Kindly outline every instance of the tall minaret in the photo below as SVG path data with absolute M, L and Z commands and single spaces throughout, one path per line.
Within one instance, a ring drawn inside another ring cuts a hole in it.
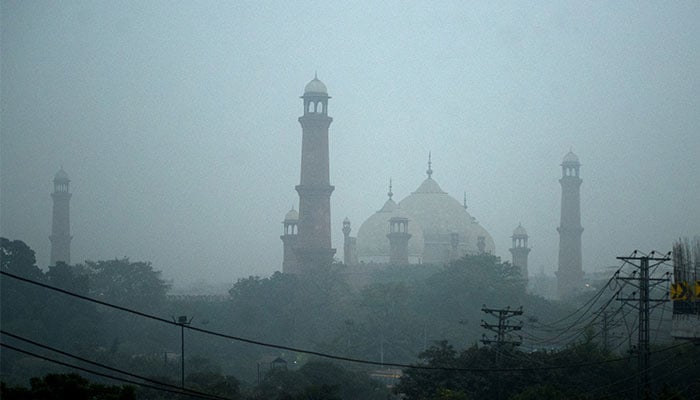
M 528 281 L 528 255 L 531 249 L 528 246 L 528 235 L 524 227 L 520 223 L 513 232 L 512 239 L 512 248 L 509 249 L 512 255 L 512 265 L 519 268 L 521 276 L 524 281 Z
M 49 238 L 51 242 L 50 265 L 56 265 L 57 262 L 63 262 L 70 265 L 70 245 L 72 237 L 70 234 L 70 209 L 69 204 L 71 196 L 69 189 L 70 180 L 66 172 L 61 168 L 54 177 L 54 191 L 51 195 L 53 203 L 52 233 Z
M 299 272 L 305 272 L 318 267 L 325 267 L 331 264 L 335 251 L 331 246 L 330 201 L 330 197 L 334 187 L 329 184 L 329 149 L 328 130 L 332 120 L 328 115 L 328 95 L 326 86 L 316 77 L 306 85 L 303 97 L 304 113 L 299 119 L 302 129 L 302 151 L 300 184 L 296 188 L 299 195 L 299 227 L 297 251 L 297 255 L 300 266 Z
M 580 186 L 582 182 L 579 176 L 580 163 L 578 158 L 571 150 L 564 158 L 562 164 L 562 177 L 559 181 L 562 187 L 561 218 L 560 225 L 557 229 L 560 237 L 558 270 L 556 274 L 557 278 L 557 294 L 560 299 L 571 297 L 581 290 L 583 285 L 581 238 L 583 230 L 581 225 L 580 206 Z

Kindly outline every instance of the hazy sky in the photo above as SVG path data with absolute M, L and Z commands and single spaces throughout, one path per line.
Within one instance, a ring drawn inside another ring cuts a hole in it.
M 469 210 L 494 237 L 498 255 L 510 261 L 511 231 L 521 222 L 531 236 L 530 272 L 557 269 L 561 160 L 570 148 L 581 158 L 584 268 L 591 271 L 616 263 L 615 257 L 636 249 L 668 251 L 674 238 L 700 234 L 700 1 L 560 2 L 341 2 L 1 1 L 2 21 L 1 183 L 0 234 L 27 242 L 37 253 L 39 266 L 48 266 L 52 179 L 61 164 L 71 177 L 72 262 L 120 257 L 150 261 L 178 286 L 195 280 L 230 281 L 252 274 L 266 276 L 281 268 L 283 215 L 299 201 L 293 186 L 299 183 L 302 103 L 299 97 L 316 70 L 329 89 L 330 138 L 333 242 L 342 258 L 341 220 L 349 216 L 356 234 L 361 222 L 382 206 L 391 176 L 397 201 L 416 189 L 425 177 L 428 150 L 432 151 L 434 177 L 446 192 L 460 200 L 466 190 Z

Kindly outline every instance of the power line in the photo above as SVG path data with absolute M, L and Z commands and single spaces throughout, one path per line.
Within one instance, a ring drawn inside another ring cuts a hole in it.
M 15 351 L 53 363 L 70 368 L 78 370 L 91 374 L 131 384 L 157 390 L 176 394 L 180 394 L 205 399 L 222 399 L 231 400 L 228 398 L 209 395 L 204 394 L 204 395 L 188 390 L 176 389 L 171 389 L 161 386 L 152 385 L 128 379 L 91 370 L 75 365 L 47 357 L 0 342 L 0 347 L 6 348 Z M 139 379 L 148 380 L 146 377 L 138 377 Z M 167 385 L 162 383 L 157 383 L 160 385 Z
M 621 263 L 617 270 L 608 280 L 603 287 L 602 287 L 590 298 L 586 302 L 571 313 L 553 322 L 549 323 L 540 323 L 541 326 L 548 328 L 555 331 L 563 330 L 567 330 L 571 328 L 575 323 L 565 328 L 558 328 L 554 326 L 576 315 L 580 311 L 584 309 L 584 307 L 589 306 L 587 310 L 583 313 L 588 312 L 595 302 L 610 285 L 612 283 L 616 283 L 615 277 L 624 267 L 626 263 Z
M 190 389 L 169 384 L 131 373 L 127 371 L 105 365 L 61 350 L 23 337 L 0 329 L 0 334 L 4 335 L 47 350 L 96 366 L 115 372 L 156 384 L 174 388 L 178 390 L 187 392 L 214 399 L 227 399 L 225 398 Z
M 652 251 L 649 255 L 643 254 L 638 256 L 636 249 L 631 256 L 617 258 L 635 268 L 634 277 L 617 277 L 617 279 L 630 282 L 632 286 L 638 289 L 638 294 L 637 298 L 634 291 L 631 298 L 619 298 L 620 301 L 626 302 L 633 301 L 638 303 L 637 307 L 638 311 L 638 339 L 637 343 L 638 369 L 641 373 L 637 385 L 638 397 L 640 398 L 644 395 L 649 396 L 651 391 L 649 373 L 650 357 L 649 342 L 650 302 L 661 302 L 668 301 L 668 298 L 656 299 L 650 299 L 650 289 L 659 284 L 667 283 L 669 279 L 667 273 L 665 278 L 654 278 L 650 277 L 650 268 L 654 268 L 665 262 L 670 261 L 670 256 L 671 252 L 665 255 L 655 255 L 656 251 Z M 639 274 L 635 274 L 638 270 Z
M 588 395 L 604 390 L 612 386 L 618 385 L 622 383 L 633 379 L 637 379 L 645 371 L 636 371 L 625 377 L 595 388 L 583 394 Z M 691 344 L 687 342 L 683 342 L 675 345 L 652 352 L 653 353 L 658 353 Z M 612 395 L 623 393 L 631 390 L 634 388 L 628 387 L 625 389 L 613 392 L 606 392 L 604 396 L 609 397 Z M 670 355 L 657 363 L 654 367 L 658 367 L 671 360 L 675 359 L 675 355 Z M 683 366 L 669 371 L 663 372 L 661 376 L 666 376 L 688 367 L 684 364 Z M 654 378 L 658 378 L 658 376 Z
M 610 363 L 624 360 L 630 357 L 622 357 L 600 361 L 556 366 L 546 366 L 523 368 L 468 368 L 416 365 L 397 363 L 391 363 L 346 357 L 321 352 L 264 342 L 252 339 L 243 338 L 227 334 L 195 327 L 190 325 L 184 328 L 194 331 L 218 337 L 271 348 L 312 355 L 325 358 L 368 365 L 384 366 L 409 369 L 451 371 L 460 372 L 511 372 L 576 368 L 594 365 Z M 31 284 L 105 306 L 174 326 L 180 326 L 177 322 L 121 306 L 116 305 L 99 300 L 15 275 L 1 270 L 0 274 Z

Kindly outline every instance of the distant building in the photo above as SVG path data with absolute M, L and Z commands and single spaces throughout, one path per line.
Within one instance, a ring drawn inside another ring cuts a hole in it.
M 580 196 L 580 188 L 582 181 L 579 175 L 581 165 L 577 156 L 571 150 L 564 158 L 562 164 L 562 177 L 559 181 L 562 189 L 560 225 L 557 229 L 559 233 L 559 254 L 557 275 L 557 292 L 558 298 L 563 299 L 571 297 L 583 289 L 582 249 L 581 240 L 583 229 L 581 225 Z
M 283 242 L 283 272 L 288 273 L 298 273 L 298 261 L 296 252 L 298 233 L 299 214 L 293 207 L 285 216 L 283 223 L 283 234 L 281 238 Z
M 355 237 L 351 236 L 353 226 L 347 217 L 343 222 L 343 261 L 346 266 L 376 266 L 398 264 L 445 264 L 469 254 L 495 253 L 495 243 L 488 231 L 467 211 L 466 193 L 463 204 L 442 190 L 433 177 L 432 158 L 429 153 L 427 176 L 415 191 L 397 203 L 393 198 L 392 186 L 390 180 L 388 198 L 380 209 L 362 222 Z M 325 84 L 315 77 L 306 86 L 303 94 L 304 114 L 299 119 L 302 129 L 301 182 L 296 188 L 299 196 L 299 212 L 292 208 L 284 218 L 282 239 L 284 252 L 282 270 L 286 273 L 304 273 L 319 265 L 330 265 L 336 252 L 331 246 L 330 215 L 330 196 L 334 189 L 329 180 L 329 153 L 328 130 L 332 120 L 328 115 L 328 93 Z M 581 278 L 575 271 L 580 271 L 580 231 L 576 247 L 576 228 L 581 229 L 578 196 L 578 160 L 571 152 L 565 159 L 562 182 L 562 224 L 559 229 L 561 239 L 560 274 L 562 282 L 573 282 Z M 524 228 L 520 226 L 513 232 L 513 246 L 510 250 L 513 257 L 513 264 L 521 268 L 522 277 L 528 278 L 528 237 Z M 346 271 L 350 273 L 365 271 L 363 267 Z
M 343 222 L 343 226 L 342 230 L 344 237 L 344 264 L 349 265 L 353 265 L 357 264 L 357 249 L 356 238 L 350 236 L 351 230 L 351 224 L 350 220 L 346 217 Z
M 370 264 L 419 263 L 447 263 L 462 257 L 467 254 L 495 253 L 495 245 L 491 235 L 466 211 L 467 207 L 442 190 L 433 178 L 432 161 L 429 156 L 427 177 L 415 191 L 398 203 L 394 202 L 391 184 L 388 194 L 388 198 L 382 207 L 361 224 L 357 236 L 357 258 L 359 263 Z
M 71 194 L 69 191 L 70 180 L 68 175 L 61 167 L 54 177 L 54 192 L 50 194 L 53 200 L 52 229 L 51 234 L 49 237 L 51 244 L 50 261 L 50 265 L 55 265 L 59 261 L 70 265 L 70 248 L 72 237 L 70 233 L 70 202 Z
M 531 249 L 528 246 L 528 234 L 524 227 L 520 224 L 515 229 L 511 237 L 512 241 L 512 246 L 509 250 L 512 256 L 512 265 L 519 268 L 522 279 L 526 282 L 528 281 L 528 255 Z

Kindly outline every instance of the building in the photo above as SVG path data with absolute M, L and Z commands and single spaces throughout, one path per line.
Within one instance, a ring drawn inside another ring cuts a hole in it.
M 358 262 L 362 264 L 423 263 L 446 263 L 469 254 L 488 253 L 495 254 L 495 244 L 490 234 L 466 210 L 466 204 L 462 204 L 441 189 L 438 183 L 433 179 L 432 161 L 429 155 L 427 177 L 416 190 L 398 203 L 394 202 L 391 183 L 388 194 L 388 198 L 382 207 L 361 224 L 357 234 L 356 242 Z
M 565 155 L 561 165 L 562 169 L 562 177 L 559 181 L 562 189 L 560 225 L 557 229 L 560 238 L 559 247 L 558 269 L 556 273 L 557 279 L 557 292 L 558 298 L 563 299 L 570 297 L 581 291 L 583 287 L 582 250 L 581 239 L 583 228 L 581 224 L 580 199 L 580 188 L 582 181 L 579 175 L 581 165 L 577 156 L 571 151 Z
M 318 267 L 329 266 L 332 262 L 336 250 L 331 247 L 330 212 L 330 196 L 334 189 L 329 180 L 329 154 L 328 133 L 332 118 L 328 116 L 328 94 L 326 86 L 316 76 L 306 86 L 302 97 L 304 109 L 303 114 L 299 119 L 302 128 L 301 183 L 295 187 L 299 197 L 299 211 L 297 220 L 285 218 L 285 231 L 282 237 L 285 253 L 283 273 L 304 273 Z
M 528 256 L 531 249 L 528 246 L 528 239 L 529 237 L 524 227 L 520 224 L 514 229 L 512 237 L 512 246 L 509 250 L 512 256 L 512 265 L 519 268 L 521 277 L 527 282 L 528 278 Z
M 71 194 L 69 191 L 70 180 L 68 175 L 61 167 L 54 177 L 54 191 L 51 195 L 53 202 L 52 227 L 51 235 L 49 237 L 51 243 L 50 264 L 55 265 L 59 261 L 70 265 L 70 246 L 72 238 L 70 231 L 70 202 Z
M 351 236 L 352 224 L 348 218 L 344 219 L 342 228 L 343 236 L 344 264 L 349 266 L 391 265 L 432 263 L 439 264 L 449 263 L 468 254 L 495 253 L 495 244 L 491 235 L 467 210 L 466 199 L 461 203 L 444 191 L 433 177 L 432 158 L 429 153 L 427 176 L 414 191 L 397 203 L 393 198 L 392 183 L 389 182 L 388 198 L 378 211 L 368 217 L 360 226 L 355 237 Z M 302 129 L 301 182 L 296 188 L 299 196 L 299 212 L 293 209 L 288 212 L 283 221 L 283 273 L 305 273 L 318 266 L 330 265 L 336 250 L 331 247 L 330 214 L 330 196 L 334 189 L 329 180 L 329 153 L 328 132 L 332 119 L 328 114 L 328 93 L 325 84 L 316 77 L 306 85 L 303 97 L 304 114 L 299 119 Z M 520 225 L 513 234 L 513 263 L 522 269 L 523 276 L 527 278 L 528 235 Z
M 298 261 L 296 252 L 298 233 L 299 214 L 293 207 L 285 216 L 283 223 L 283 234 L 281 238 L 283 242 L 283 272 L 288 273 L 298 273 Z
M 356 245 L 356 238 L 350 236 L 351 230 L 351 224 L 350 220 L 346 217 L 343 222 L 343 226 L 342 230 L 344 237 L 344 265 L 354 265 L 358 263 L 357 258 Z

